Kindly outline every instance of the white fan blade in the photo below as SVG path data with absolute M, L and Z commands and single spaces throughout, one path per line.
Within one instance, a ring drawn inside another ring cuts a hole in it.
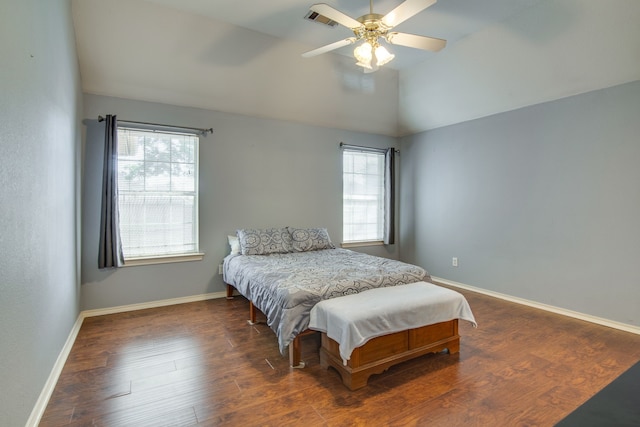
M 390 12 L 385 15 L 381 20 L 387 27 L 394 27 L 417 14 L 428 7 L 434 4 L 438 0 L 406 0 Z
M 358 28 L 362 26 L 362 24 L 356 20 L 328 5 L 323 3 L 318 3 L 320 4 L 313 4 L 309 9 L 320 14 L 348 28 L 353 29 Z
M 389 43 L 396 45 L 398 45 L 425 50 L 434 51 L 438 51 L 446 46 L 446 40 L 435 38 L 404 33 L 393 32 L 387 34 L 386 38 Z
M 354 43 L 356 40 L 356 38 L 353 37 L 335 42 L 313 50 L 303 53 L 301 56 L 307 58 L 319 55 L 339 48 Z

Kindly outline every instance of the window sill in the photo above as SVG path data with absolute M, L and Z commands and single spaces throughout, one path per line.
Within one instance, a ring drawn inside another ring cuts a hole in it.
M 124 263 L 124 267 L 128 267 L 146 265 L 161 264 L 181 262 L 201 261 L 205 254 L 203 253 L 191 253 L 189 254 L 168 255 L 164 256 L 127 258 Z
M 345 242 L 341 243 L 341 247 L 344 248 L 360 247 L 371 246 L 380 246 L 384 245 L 384 241 L 360 241 L 356 242 Z

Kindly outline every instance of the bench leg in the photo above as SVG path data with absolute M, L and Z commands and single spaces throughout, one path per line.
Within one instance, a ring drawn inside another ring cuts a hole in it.
M 227 284 L 226 287 L 226 299 L 233 299 L 234 286 Z

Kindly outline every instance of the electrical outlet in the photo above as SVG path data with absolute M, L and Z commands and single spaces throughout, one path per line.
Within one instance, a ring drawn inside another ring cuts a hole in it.
M 458 267 L 458 259 L 457 257 L 453 257 L 452 260 L 452 266 L 457 267 Z
M 224 274 L 223 273 L 223 264 L 219 264 L 218 273 L 220 275 Z

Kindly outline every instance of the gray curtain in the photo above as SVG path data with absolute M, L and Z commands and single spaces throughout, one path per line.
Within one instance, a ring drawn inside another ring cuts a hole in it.
M 115 268 L 124 265 L 124 260 L 119 231 L 119 219 L 118 202 L 117 179 L 118 168 L 117 161 L 118 150 L 117 149 L 117 123 L 116 116 L 107 115 L 105 121 L 105 143 L 103 169 L 102 206 L 100 229 L 100 241 L 98 267 L 101 269 L 108 268 Z
M 384 179 L 385 191 L 385 210 L 384 233 L 384 245 L 394 244 L 395 240 L 395 157 L 395 148 L 389 148 L 385 150 L 385 175 Z

